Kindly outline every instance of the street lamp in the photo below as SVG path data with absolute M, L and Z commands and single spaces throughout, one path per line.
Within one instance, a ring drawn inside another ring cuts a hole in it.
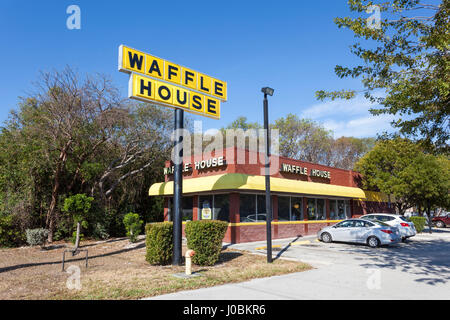
M 266 236 L 267 242 L 266 246 L 267 250 L 267 262 L 270 263 L 272 262 L 272 236 L 271 232 L 272 210 L 272 205 L 270 191 L 270 143 L 269 139 L 268 110 L 268 101 L 267 97 L 268 95 L 272 96 L 274 92 L 274 89 L 267 87 L 265 87 L 260 90 L 264 93 L 264 100 L 263 104 L 264 114 L 264 121 L 265 143 L 265 172 L 266 212 Z

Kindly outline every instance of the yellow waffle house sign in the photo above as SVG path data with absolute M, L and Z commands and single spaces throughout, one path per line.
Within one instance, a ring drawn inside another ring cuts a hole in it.
M 227 83 L 199 72 L 143 52 L 121 45 L 119 48 L 119 71 L 130 74 L 129 85 L 129 97 L 133 99 L 173 108 L 180 108 L 188 112 L 205 116 L 216 119 L 220 119 L 221 103 L 227 101 Z

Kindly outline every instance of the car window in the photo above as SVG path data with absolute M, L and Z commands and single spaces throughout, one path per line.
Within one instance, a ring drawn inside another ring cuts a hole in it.
M 365 215 L 361 217 L 364 219 L 373 220 L 375 220 L 375 216 L 371 215 Z
M 391 226 L 383 222 L 379 221 L 374 221 L 374 223 L 382 226 Z
M 384 222 L 391 221 L 395 219 L 394 217 L 381 215 L 377 215 L 376 218 L 377 216 L 377 220 Z
M 352 220 L 346 220 L 348 221 L 344 221 L 336 225 L 337 228 L 352 227 L 354 223 L 354 221 Z
M 368 221 L 364 221 L 364 226 L 367 227 L 371 227 L 375 225 L 373 223 Z
M 365 225 L 364 221 L 354 221 L 353 226 L 354 227 L 365 227 Z
M 408 222 L 410 222 L 408 221 L 410 220 L 403 216 L 398 217 L 403 221 Z

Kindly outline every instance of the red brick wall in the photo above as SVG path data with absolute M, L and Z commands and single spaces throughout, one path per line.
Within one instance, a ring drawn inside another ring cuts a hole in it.
M 185 179 L 229 173 L 238 173 L 252 175 L 263 175 L 264 169 L 264 154 L 251 151 L 232 148 L 228 148 L 220 152 L 214 152 L 200 156 L 185 158 L 185 163 L 189 162 L 194 169 L 193 171 L 183 173 L 183 178 Z M 277 172 L 271 175 L 273 177 L 322 183 L 353 187 L 358 187 L 360 177 L 359 173 L 349 170 L 345 170 L 297 160 L 284 157 L 279 157 L 271 155 L 271 163 L 275 164 L 278 157 Z M 290 173 L 280 173 L 279 169 L 282 163 L 290 164 L 308 168 L 309 172 L 313 169 L 325 170 L 330 172 L 331 179 L 320 178 Z M 222 155 L 225 157 L 226 165 L 221 167 L 199 170 L 195 170 L 194 166 L 195 161 L 205 160 Z M 245 160 L 245 164 L 237 164 L 237 152 L 243 152 Z M 173 181 L 173 175 L 166 175 L 166 181 Z M 234 153 L 234 158 L 227 157 L 227 153 Z M 165 166 L 169 167 L 171 162 L 167 160 Z M 256 163 L 249 163 L 256 156 Z

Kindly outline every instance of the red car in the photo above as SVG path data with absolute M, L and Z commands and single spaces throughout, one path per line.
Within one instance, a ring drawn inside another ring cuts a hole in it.
M 450 213 L 448 213 L 445 215 L 433 217 L 432 221 L 435 225 L 435 226 L 439 228 L 443 228 L 450 225 Z

